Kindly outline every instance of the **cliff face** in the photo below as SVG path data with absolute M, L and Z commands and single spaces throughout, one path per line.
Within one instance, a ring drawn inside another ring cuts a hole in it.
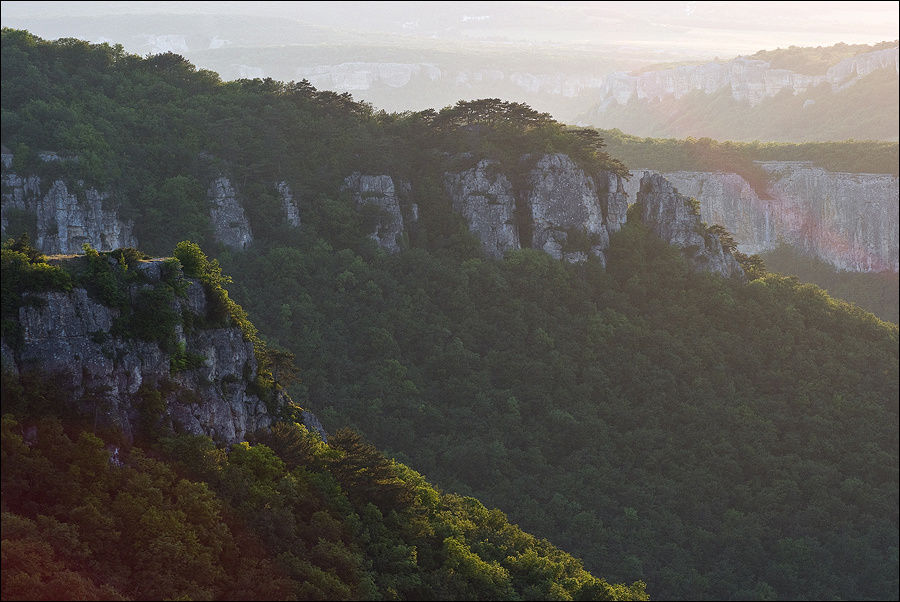
M 293 193 L 287 182 L 282 180 L 276 184 L 275 188 L 281 198 L 283 211 L 288 224 L 293 227 L 299 227 L 301 222 L 299 208 L 295 202 Z
M 507 176 L 498 171 L 496 162 L 482 159 L 474 168 L 458 173 L 447 173 L 444 177 L 444 186 L 452 201 L 453 210 L 465 218 L 471 231 L 481 240 L 483 249 L 487 257 L 502 258 L 505 252 L 521 248 L 518 228 L 516 222 L 516 202 L 514 188 Z
M 174 369 L 173 353 L 165 351 L 159 343 L 117 334 L 117 322 L 123 313 L 121 309 L 107 306 L 90 296 L 85 288 L 75 288 L 69 292 L 30 293 L 31 301 L 18 309 L 19 341 L 3 340 L 3 368 L 20 374 L 36 371 L 46 375 L 83 405 L 99 423 L 119 425 L 127 437 L 132 435 L 146 415 L 149 394 L 160 393 L 162 405 L 156 408 L 157 418 L 187 432 L 208 435 L 222 442 L 231 443 L 242 440 L 247 433 L 271 425 L 273 417 L 251 385 L 257 374 L 257 361 L 253 347 L 238 327 L 186 328 L 181 324 L 175 326 L 175 338 L 180 349 L 196 358 L 196 367 L 180 370 Z M 169 307 L 181 315 L 192 315 L 198 323 L 206 315 L 209 301 L 202 285 L 196 280 L 182 278 L 180 269 L 159 259 L 139 262 L 136 268 L 143 276 L 143 283 L 130 285 L 126 294 L 132 304 L 139 303 L 142 294 L 166 282 L 180 281 L 185 293 L 174 298 Z
M 634 98 L 641 100 L 661 100 L 666 97 L 681 98 L 694 91 L 699 91 L 709 94 L 724 88 L 730 89 L 732 97 L 738 100 L 756 104 L 766 97 L 771 97 L 786 89 L 797 94 L 824 83 L 830 84 L 833 89 L 838 89 L 851 85 L 861 78 L 878 69 L 891 68 L 898 72 L 898 47 L 865 53 L 842 61 L 829 68 L 825 75 L 806 75 L 786 69 L 773 69 L 768 62 L 740 57 L 727 62 L 684 66 L 632 75 L 624 73 L 616 73 L 607 77 L 600 92 L 601 107 L 612 103 L 625 104 Z
M 900 181 L 892 175 L 835 173 L 803 163 L 770 162 L 761 164 L 773 176 L 772 195 L 782 203 L 776 210 L 776 224 L 783 225 L 784 240 L 841 269 L 866 272 L 889 270 L 897 272 L 899 267 L 898 200 L 900 196 Z
M 371 206 L 380 211 L 370 236 L 378 245 L 392 254 L 400 251 L 400 238 L 404 231 L 404 220 L 400 202 L 400 195 L 392 177 L 388 175 L 364 175 L 356 172 L 345 178 L 343 186 L 344 190 L 348 191 L 358 207 Z M 400 183 L 404 188 L 408 191 L 408 184 Z
M 900 196 L 897 177 L 885 174 L 857 174 L 830 172 L 806 162 L 762 162 L 761 166 L 772 175 L 772 183 L 763 199 L 739 174 L 719 172 L 673 172 L 661 174 L 681 193 L 699 200 L 703 222 L 722 225 L 732 233 L 740 251 L 750 254 L 771 250 L 783 242 L 843 270 L 854 271 L 898 271 L 898 200 Z M 638 176 L 651 170 L 634 170 L 635 176 L 626 187 L 629 198 L 637 199 Z
M 540 249 L 556 258 L 579 263 L 592 254 L 605 263 L 610 234 L 620 229 L 626 218 L 628 196 L 624 179 L 607 171 L 589 176 L 567 155 L 558 153 L 521 158 L 532 166 L 518 179 L 503 172 L 499 164 L 485 158 L 466 171 L 444 174 L 444 187 L 455 211 L 465 219 L 471 231 L 479 238 L 487 257 L 500 258 L 507 251 L 524 247 Z M 77 253 L 85 242 L 100 251 L 139 245 L 132 233 L 132 224 L 118 221 L 115 211 L 102 207 L 107 196 L 90 188 L 80 198 L 69 193 L 63 180 L 55 180 L 46 195 L 41 194 L 42 180 L 36 176 L 22 178 L 4 169 L 3 224 L 5 231 L 10 216 L 17 212 L 36 214 L 36 248 L 46 253 Z M 417 225 L 418 213 L 409 181 L 396 181 L 388 174 L 369 175 L 356 172 L 345 178 L 342 187 L 361 210 L 371 206 L 371 239 L 390 253 L 400 252 L 402 239 Z M 246 249 L 254 242 L 250 225 L 234 186 L 227 176 L 214 177 L 208 188 L 210 222 L 217 240 L 232 249 Z M 285 180 L 275 183 L 286 222 L 294 227 L 300 226 L 300 214 L 291 189 Z M 13 161 L 11 156 L 3 161 L 6 168 Z
M 610 233 L 618 230 L 624 222 L 627 203 L 622 180 L 614 174 L 602 173 L 598 183 L 564 154 L 549 154 L 538 157 L 519 190 L 512 184 L 513 178 L 501 172 L 498 164 L 484 159 L 473 168 L 462 172 L 444 174 L 444 185 L 455 210 L 465 218 L 471 231 L 480 239 L 487 255 L 500 258 L 505 251 L 525 247 L 541 249 L 556 258 L 571 261 L 585 261 L 589 252 L 604 261 Z M 571 239 L 574 233 L 582 240 Z
M 11 217 L 29 215 L 35 222 L 34 247 L 47 254 L 80 254 L 85 243 L 100 251 L 138 246 L 132 221 L 120 219 L 108 193 L 91 188 L 70 191 L 71 185 L 62 179 L 48 179 L 33 175 L 23 177 L 11 171 L 13 156 L 5 153 L 3 157 L 2 197 L 0 226 L 5 237 Z M 208 191 L 210 222 L 217 240 L 226 246 L 236 249 L 245 249 L 253 243 L 253 237 L 248 220 L 232 183 L 227 177 L 221 176 L 211 180 Z M 286 221 L 294 226 L 299 226 L 299 213 L 290 189 L 285 182 L 278 182 L 275 188 L 281 197 Z M 45 162 L 59 160 L 55 153 L 45 153 L 42 157 Z
M 683 250 L 688 259 L 696 269 L 708 271 L 727 277 L 744 277 L 744 272 L 740 265 L 732 255 L 724 250 L 718 238 L 707 233 L 701 223 L 700 214 L 693 208 L 689 198 L 678 193 L 670 182 L 658 174 L 648 173 L 640 179 L 640 188 L 637 194 L 637 201 L 641 206 L 641 220 L 664 241 Z
M 595 183 L 565 155 L 555 154 L 541 157 L 530 174 L 526 202 L 531 211 L 532 229 L 532 247 L 542 249 L 555 258 L 565 257 L 571 260 L 581 260 L 587 249 L 573 251 L 566 250 L 571 230 L 579 230 L 587 235 L 590 242 L 590 252 L 605 259 L 605 251 L 609 245 L 609 232 L 604 222 L 603 211 Z
M 402 88 L 418 82 L 457 87 L 462 89 L 481 84 L 496 84 L 507 82 L 513 86 L 526 92 L 573 98 L 602 87 L 604 80 L 601 75 L 585 73 L 532 72 L 504 69 L 482 69 L 448 68 L 431 63 L 361 62 L 346 62 L 297 68 L 294 75 L 297 79 L 306 79 L 318 88 L 346 92 L 359 92 L 379 87 Z M 244 66 L 238 73 L 248 77 L 263 77 L 264 69 Z
M 207 192 L 210 203 L 210 220 L 216 237 L 222 244 L 235 249 L 246 249 L 253 241 L 253 236 L 245 213 L 243 208 L 237 199 L 235 190 L 229 179 L 225 177 L 218 177 L 212 181 Z
M 63 180 L 57 179 L 48 184 L 36 176 L 23 177 L 5 170 L 2 179 L 3 190 L 0 208 L 2 230 L 4 237 L 11 217 L 15 213 L 33 215 L 36 227 L 35 246 L 47 253 L 78 253 L 82 251 L 82 244 L 87 243 L 100 250 L 111 250 L 116 248 L 136 246 L 132 222 L 121 220 L 105 194 L 90 187 L 80 192 L 71 191 Z

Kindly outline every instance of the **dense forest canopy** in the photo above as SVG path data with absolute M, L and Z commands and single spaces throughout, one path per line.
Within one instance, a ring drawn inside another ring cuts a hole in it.
M 764 184 L 767 174 L 762 169 L 754 167 L 753 161 L 808 161 L 829 171 L 855 173 L 880 173 L 900 175 L 898 142 L 858 141 L 793 143 L 755 141 L 751 142 L 718 141 L 710 138 L 654 138 L 629 135 L 617 129 L 602 130 L 598 131 L 606 143 L 608 152 L 631 167 L 635 168 L 651 166 L 662 171 L 731 171 L 740 174 L 753 184 Z
M 488 156 L 515 169 L 523 156 L 566 151 L 590 173 L 625 170 L 596 134 L 574 133 L 525 106 L 494 99 L 412 114 L 389 115 L 307 84 L 252 80 L 225 83 L 172 54 L 140 59 L 111 46 L 67 40 L 45 42 L 20 31 L 3 31 L 2 142 L 14 151 L 17 171 L 35 170 L 106 188 L 137 223 L 137 237 L 149 252 L 166 254 L 183 238 L 198 242 L 234 280 L 228 290 L 270 343 L 295 355 L 300 380 L 289 387 L 298 404 L 316 411 L 330 432 L 350 426 L 398 461 L 416 468 L 441 487 L 502 508 L 512 521 L 583 559 L 587 570 L 616 584 L 645 580 L 650 596 L 663 599 L 808 598 L 895 599 L 898 595 L 898 329 L 794 279 L 768 273 L 743 284 L 692 271 L 682 256 L 633 219 L 611 239 L 606 269 L 595 259 L 575 266 L 526 248 L 497 261 L 484 259 L 478 242 L 452 210 L 440 181 L 444 171 Z M 511 548 L 479 533 L 480 524 L 500 518 L 463 499 L 434 496 L 421 484 L 412 509 L 365 508 L 349 465 L 308 443 L 286 450 L 266 439 L 225 456 L 200 442 L 169 442 L 172 458 L 197 458 L 186 492 L 203 479 L 222 509 L 234 505 L 240 518 L 266 507 L 252 535 L 275 545 L 276 564 L 333 597 L 368 595 L 475 597 L 465 583 L 444 580 L 446 568 L 474 576 L 481 597 L 639 596 L 641 587 L 613 591 L 540 543 Z M 421 210 L 421 228 L 400 254 L 387 255 L 369 239 L 363 217 L 339 187 L 352 171 L 392 174 L 410 181 Z M 239 188 L 256 240 L 245 252 L 225 250 L 210 235 L 204 191 L 218 173 L 227 173 Z M 9 503 L 11 533 L 32 547 L 49 534 L 74 511 Z M 21 491 L 36 491 L 29 475 L 56 466 L 52 450 L 25 449 L 9 421 L 11 453 L 22 454 L 42 470 L 9 473 Z M 301 200 L 302 225 L 287 228 L 270 186 L 287 178 Z M 302 562 L 307 533 L 324 533 L 321 552 L 340 583 Z M 452 515 L 462 504 L 476 517 L 455 532 L 455 519 L 414 519 L 419 503 Z M 284 538 L 275 511 L 297 504 L 296 539 Z M 334 445 L 373 458 L 376 454 L 346 433 Z M 53 556 L 46 574 L 72 569 L 84 559 Z M 79 159 L 42 164 L 35 153 L 47 148 Z M 222 575 L 211 568 L 200 592 L 222 592 Z M 72 432 L 64 436 L 92 454 L 101 443 Z M 429 573 L 407 572 L 412 545 Z M 121 571 L 97 584 L 121 593 Z M 370 567 L 354 553 L 374 546 L 377 562 Z M 208 519 L 236 531 L 226 509 Z M 255 569 L 268 576 L 272 560 L 261 552 Z M 393 463 L 400 482 L 421 483 Z M 242 486 L 256 493 L 241 510 Z M 314 501 L 293 497 L 296 489 L 311 490 Z M 111 491 L 102 473 L 91 487 Z M 233 486 L 230 474 L 253 473 Z M 500 522 L 498 531 L 520 538 Z
M 19 421 L 7 413 L 2 423 L 3 555 L 2 590 L 4 599 L 238 599 L 242 600 L 403 599 L 532 599 L 647 600 L 643 584 L 611 585 L 588 574 L 579 561 L 508 523 L 502 512 L 487 509 L 475 499 L 440 493 L 411 469 L 391 461 L 351 431 L 338 431 L 327 445 L 298 424 L 280 423 L 260 441 L 219 450 L 208 438 L 184 435 L 164 438 L 149 449 L 122 443 L 108 433 L 106 441 L 71 419 L 29 416 Z M 18 402 L 23 393 L 5 378 L 3 392 Z M 52 394 L 52 383 L 44 383 L 43 394 Z
M 805 282 L 813 283 L 827 291 L 829 295 L 851 302 L 885 320 L 897 324 L 900 320 L 900 278 L 897 273 L 887 272 L 865 273 L 841 271 L 822 261 L 802 254 L 790 246 L 782 244 L 771 251 L 761 254 L 762 259 L 771 271 L 794 276 Z

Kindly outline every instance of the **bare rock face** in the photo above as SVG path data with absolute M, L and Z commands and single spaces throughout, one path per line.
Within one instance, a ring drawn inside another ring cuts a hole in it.
M 149 391 L 162 393 L 164 404 L 160 418 L 178 428 L 191 433 L 208 435 L 221 442 L 230 443 L 242 440 L 246 434 L 272 424 L 273 416 L 250 386 L 257 374 L 257 362 L 253 346 L 237 327 L 183 329 L 180 325 L 176 327 L 176 338 L 186 352 L 203 356 L 198 368 L 172 371 L 172 355 L 164 351 L 158 343 L 113 334 L 113 327 L 121 311 L 117 308 L 107 307 L 90 296 L 84 288 L 75 288 L 69 292 L 38 292 L 39 302 L 21 307 L 18 316 L 21 338 L 18 343 L 3 340 L 3 368 L 20 374 L 37 371 L 53 379 L 101 423 L 118 425 L 128 437 L 140 426 L 143 396 Z M 202 316 L 207 313 L 207 297 L 199 281 L 187 279 L 185 294 L 174 299 L 173 309 Z M 167 270 L 179 270 L 161 260 L 141 262 L 138 268 L 146 277 L 146 283 L 130 285 L 129 294 L 134 301 L 142 290 L 156 286 Z
M 770 201 L 761 200 L 749 183 L 738 174 L 725 172 L 700 172 L 679 171 L 660 173 L 680 194 L 699 200 L 702 221 L 723 226 L 733 235 L 740 251 L 751 255 L 773 249 L 778 243 L 775 227 L 771 212 Z M 655 170 L 633 170 L 635 176 L 626 188 L 630 199 L 636 199 L 640 188 L 641 177 Z
M 898 208 L 900 204 L 900 190 L 898 177 L 887 174 L 856 174 L 831 172 L 804 162 L 767 162 L 759 164 L 772 175 L 771 195 L 777 202 L 770 205 L 769 211 L 776 228 L 776 235 L 786 242 L 843 270 L 867 272 L 887 270 L 897 272 L 900 267 L 900 230 L 898 222 Z
M 516 186 L 512 178 L 502 171 L 498 163 L 489 159 L 480 160 L 475 167 L 461 172 L 444 174 L 444 185 L 454 210 L 465 218 L 471 231 L 480 239 L 486 256 L 501 258 L 505 252 L 523 247 L 541 249 L 556 258 L 572 262 L 585 262 L 590 254 L 605 262 L 605 252 L 609 244 L 609 234 L 619 230 L 626 220 L 628 201 L 623 179 L 613 173 L 600 172 L 596 182 L 567 155 L 558 153 L 539 156 L 524 180 Z
M 497 171 L 495 162 L 486 159 L 479 161 L 474 168 L 458 173 L 445 173 L 444 178 L 444 186 L 452 201 L 453 209 L 465 218 L 471 231 L 481 240 L 483 249 L 486 255 L 493 258 L 502 258 L 506 251 L 520 249 L 518 229 L 516 225 L 516 202 L 513 187 L 509 180 L 504 174 Z
M 404 221 L 397 190 L 393 179 L 388 175 L 365 175 L 355 172 L 344 180 L 344 189 L 348 191 L 359 208 L 368 205 L 376 207 L 382 212 L 370 236 L 380 247 L 391 253 L 395 253 L 400 251 L 399 239 L 404 232 Z
M 667 97 L 681 98 L 695 91 L 711 94 L 722 88 L 728 89 L 734 99 L 754 105 L 785 90 L 789 90 L 795 94 L 802 93 L 815 86 L 825 83 L 830 84 L 833 90 L 847 87 L 875 70 L 887 68 L 898 70 L 898 47 L 865 53 L 842 61 L 830 67 L 824 75 L 809 75 L 785 69 L 772 68 L 769 62 L 741 57 L 725 62 L 713 62 L 645 72 L 637 75 L 614 73 L 607 77 L 600 92 L 601 107 L 605 108 L 613 103 L 625 104 L 633 99 L 644 100 L 661 100 Z
M 678 191 L 700 201 L 702 221 L 721 225 L 732 232 L 741 252 L 750 254 L 770 251 L 782 242 L 845 271 L 899 271 L 898 208 L 900 204 L 900 190 L 897 177 L 892 175 L 830 172 L 806 162 L 760 162 L 760 166 L 771 174 L 772 182 L 763 200 L 744 178 L 737 174 L 724 172 L 671 172 L 662 174 Z M 635 199 L 639 191 L 634 178 L 627 186 L 628 197 Z M 634 174 L 651 173 L 651 170 L 634 170 Z
M 623 178 L 613 173 L 607 173 L 605 177 L 609 180 L 606 187 L 607 193 L 606 192 L 607 213 L 606 222 L 609 233 L 617 232 L 627 222 L 628 197 L 626 190 L 627 181 Z
M 293 194 L 289 186 L 286 181 L 281 181 L 276 184 L 276 189 L 282 201 L 282 206 L 287 223 L 296 228 L 300 226 L 300 215 L 299 210 L 294 200 Z
M 695 269 L 707 271 L 726 277 L 744 277 L 744 272 L 737 260 L 729 253 L 725 252 L 718 238 L 707 233 L 701 222 L 700 213 L 694 209 L 689 198 L 679 194 L 668 180 L 658 174 L 646 173 L 641 179 L 637 200 L 641 207 L 641 219 L 655 233 L 668 244 L 681 248 Z
M 540 157 L 529 176 L 529 190 L 526 194 L 526 201 L 531 210 L 532 222 L 532 248 L 542 249 L 555 258 L 565 258 L 572 261 L 583 261 L 587 251 L 602 258 L 609 244 L 609 233 L 605 224 L 596 185 L 566 154 L 551 154 Z M 569 237 L 575 231 L 585 234 L 588 248 L 573 249 Z
M 212 181 L 207 192 L 210 203 L 210 221 L 217 240 L 226 246 L 235 249 L 246 249 L 253 241 L 253 236 L 243 208 L 237 200 L 235 190 L 229 179 L 225 177 L 218 177 Z
M 5 239 L 9 223 L 10 215 L 14 213 L 30 213 L 36 216 L 37 205 L 40 200 L 41 190 L 41 179 L 37 176 L 22 177 L 14 173 L 4 170 L 2 178 L 2 203 L 0 203 L 0 228 Z M 8 155 L 11 164 L 12 155 Z
M 0 222 L 4 236 L 9 224 L 9 217 L 13 211 L 23 212 L 34 216 L 36 228 L 34 243 L 36 248 L 47 254 L 61 254 L 80 253 L 85 242 L 97 250 L 112 250 L 117 248 L 137 246 L 137 242 L 133 234 L 133 222 L 119 219 L 117 212 L 111 205 L 108 195 L 89 187 L 81 192 L 70 191 L 66 182 L 60 179 L 51 182 L 46 194 L 41 193 L 44 183 L 38 176 L 22 177 L 14 173 L 8 172 L 3 174 L 2 215 Z

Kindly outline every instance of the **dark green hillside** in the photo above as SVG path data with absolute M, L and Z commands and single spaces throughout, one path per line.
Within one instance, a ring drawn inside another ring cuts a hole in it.
M 510 524 L 499 510 L 489 510 L 473 498 L 440 493 L 415 472 L 386 458 L 351 431 L 339 431 L 328 445 L 299 425 L 280 424 L 262 443 L 237 445 L 229 451 L 215 448 L 210 439 L 184 436 L 166 439 L 152 452 L 130 446 L 120 449 L 113 464 L 105 441 L 87 430 L 66 427 L 56 418 L 18 420 L 7 414 L 3 417 L 2 594 L 5 600 L 74 599 L 228 599 L 245 600 L 402 599 L 437 600 L 522 599 L 647 600 L 643 584 L 611 585 L 586 573 L 581 562 Z M 12 393 L 4 381 L 4 396 Z
M 290 386 L 295 401 L 319 415 L 330 432 L 354 426 L 380 450 L 423 473 L 440 487 L 503 509 L 514 523 L 583 559 L 587 570 L 616 584 L 644 580 L 656 599 L 894 599 L 898 597 L 898 329 L 853 306 L 832 299 L 816 287 L 771 273 L 743 284 L 692 271 L 677 250 L 660 242 L 634 219 L 612 238 L 606 270 L 596 260 L 573 266 L 533 250 L 512 251 L 501 261 L 486 260 L 442 190 L 442 173 L 491 156 L 513 172 L 521 157 L 556 151 L 570 153 L 586 169 L 623 169 L 584 135 L 578 136 L 522 105 L 491 100 L 409 115 L 374 114 L 368 106 L 303 85 L 254 80 L 224 84 L 172 54 L 143 59 L 73 41 L 46 43 L 21 32 L 3 31 L 2 142 L 15 152 L 18 169 L 56 170 L 108 190 L 139 223 L 138 240 L 152 252 L 164 253 L 185 237 L 201 243 L 234 280 L 229 292 L 246 310 L 264 338 L 295 354 L 301 382 Z M 461 505 L 471 513 L 455 531 L 400 504 L 396 514 L 362 504 L 365 487 L 325 450 L 282 450 L 275 441 L 260 441 L 280 455 L 284 468 L 259 445 L 241 451 L 213 465 L 188 462 L 190 480 L 202 480 L 240 518 L 266 507 L 252 533 L 305 561 L 293 533 L 323 533 L 321 557 L 341 578 L 326 591 L 331 597 L 365 596 L 373 586 L 386 597 L 417 597 L 419 584 L 405 573 L 414 547 L 426 582 L 433 597 L 469 597 L 474 582 L 484 597 L 555 598 L 599 595 L 585 576 L 538 542 L 512 546 L 520 536 L 474 503 L 418 492 L 418 500 L 454 525 Z M 362 215 L 340 190 L 341 179 L 355 170 L 410 179 L 420 211 L 419 226 L 396 256 L 383 253 L 366 235 L 375 215 Z M 218 168 L 228 172 L 242 191 L 256 241 L 247 251 L 226 251 L 211 241 L 202 192 Z M 287 177 L 301 200 L 302 226 L 286 228 L 268 186 Z M 68 522 L 40 506 L 27 512 L 10 506 L 24 539 L 44 537 L 41 513 Z M 296 525 L 277 518 L 294 501 L 293 488 L 327 492 L 303 508 Z M 278 556 L 322 591 L 326 581 L 316 567 Z M 229 484 L 229 470 L 253 472 L 249 497 Z M 80 159 L 39 164 L 34 152 L 46 148 Z M 55 558 L 45 573 L 80 570 L 72 558 Z M 372 567 L 346 557 L 355 544 L 371 551 Z M 395 466 L 400 482 L 419 484 L 418 478 Z M 464 583 L 446 579 L 444 570 L 473 577 Z M 174 458 L 203 455 L 169 446 Z M 480 530 L 485 523 L 504 535 L 498 540 Z M 345 438 L 347 448 L 375 457 Z M 260 551 L 259 572 L 270 565 Z M 313 467 L 298 470 L 295 456 Z
M 666 598 L 892 596 L 897 587 L 895 555 L 897 469 L 897 329 L 853 307 L 830 299 L 818 288 L 773 274 L 743 286 L 692 273 L 675 251 L 650 237 L 639 225 L 630 225 L 614 239 L 609 268 L 564 265 L 534 250 L 511 254 L 502 262 L 441 257 L 418 251 L 368 261 L 352 253 L 320 248 L 274 248 L 266 255 L 243 255 L 233 266 L 247 277 L 234 292 L 258 317 L 262 331 L 274 332 L 303 359 L 303 394 L 329 425 L 354 425 L 391 453 L 416 465 L 439 483 L 509 509 L 515 520 L 578 554 L 599 573 L 616 580 L 646 579 L 651 596 Z
M 849 301 L 873 313 L 885 320 L 895 323 L 900 322 L 900 280 L 898 274 L 889 272 L 877 273 L 859 273 L 838 271 L 831 266 L 814 258 L 802 255 L 785 244 L 761 256 L 772 271 L 797 276 L 801 281 L 813 283 L 827 291 L 831 296 Z
M 587 573 L 580 561 L 509 523 L 503 512 L 488 509 L 473 498 L 441 493 L 416 472 L 387 458 L 355 432 L 345 429 L 332 433 L 327 442 L 293 420 L 302 416 L 289 399 L 272 408 L 282 420 L 228 449 L 216 447 L 208 437 L 175 433 L 159 420 L 166 404 L 160 391 L 179 386 L 168 378 L 149 388 L 147 379 L 131 400 L 139 416 L 134 438 L 126 437 L 118 427 L 97 420 L 96 408 L 85 416 L 74 409 L 91 394 L 95 405 L 105 403 L 101 390 L 75 400 L 68 379 L 25 369 L 13 373 L 5 360 L 20 343 L 6 332 L 8 323 L 16 325 L 14 303 L 35 305 L 39 294 L 84 287 L 98 302 L 121 309 L 133 326 L 145 308 L 145 296 L 126 299 L 105 294 L 117 290 L 116 278 L 134 274 L 135 250 L 50 260 L 19 241 L 3 248 L 4 345 L 2 447 L 2 599 L 235 599 L 239 600 L 406 599 L 428 600 L 531 599 L 647 600 L 643 583 L 612 585 Z M 222 277 L 195 246 L 178 245 L 166 279 L 142 291 L 158 292 L 169 285 L 183 297 L 189 286 L 179 273 L 193 274 L 204 265 L 207 278 L 208 314 L 193 318 L 194 325 L 219 313 L 215 300 L 231 305 L 231 323 L 253 338 L 253 328 L 221 288 Z M 120 326 L 114 333 L 95 333 L 114 338 L 147 338 Z M 269 373 L 256 380 L 256 390 L 279 388 Z M 170 303 L 156 307 L 157 329 L 165 330 L 163 317 Z M 258 354 L 259 363 L 272 365 L 272 351 Z M 190 368 L 171 364 L 171 374 Z

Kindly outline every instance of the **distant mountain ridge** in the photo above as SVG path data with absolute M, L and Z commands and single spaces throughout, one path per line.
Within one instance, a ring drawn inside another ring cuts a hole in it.
M 783 90 L 788 90 L 795 94 L 804 93 L 811 88 L 826 83 L 836 90 L 852 85 L 861 78 L 877 70 L 893 67 L 895 74 L 900 68 L 899 48 L 895 47 L 865 53 L 842 60 L 828 69 L 824 75 L 810 75 L 782 68 L 773 68 L 770 62 L 753 58 L 739 57 L 727 62 L 712 62 L 699 65 L 686 65 L 663 70 L 645 72 L 635 75 L 616 73 L 606 77 L 601 93 L 600 111 L 613 102 L 621 105 L 626 104 L 633 98 L 640 100 L 661 100 L 670 95 L 679 100 L 693 91 L 701 91 L 707 94 L 715 92 L 724 87 L 729 88 L 734 99 L 749 102 L 751 106 L 758 104 L 763 98 L 775 96 Z
M 578 122 L 605 128 L 617 128 L 635 135 L 659 137 L 710 137 L 722 140 L 819 141 L 846 140 L 898 140 L 898 46 L 894 41 L 889 48 L 880 47 L 836 61 L 821 73 L 813 73 L 822 66 L 813 59 L 834 56 L 835 47 L 814 49 L 804 48 L 787 51 L 764 51 L 749 57 L 738 57 L 729 61 L 685 65 L 633 74 L 622 72 L 606 76 L 597 106 L 579 117 Z M 797 70 L 777 66 L 783 64 L 796 66 Z M 772 62 L 755 57 L 771 58 Z

